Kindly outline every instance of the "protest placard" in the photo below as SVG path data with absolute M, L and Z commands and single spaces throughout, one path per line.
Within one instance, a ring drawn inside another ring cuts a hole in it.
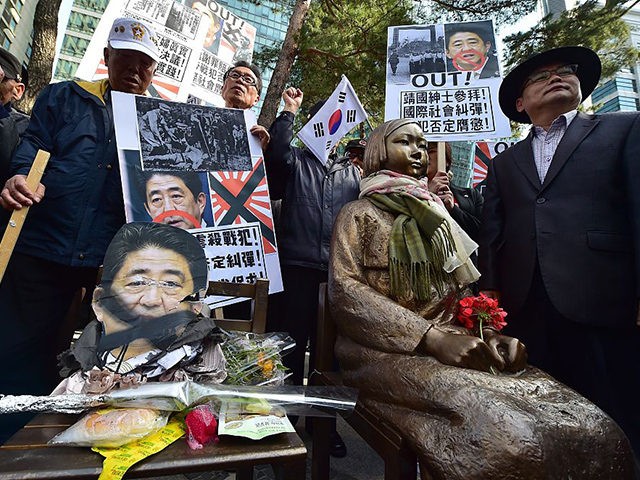
M 221 94 L 223 75 L 235 62 L 242 61 L 251 62 L 255 43 L 256 28 L 217 3 L 210 0 L 187 0 L 186 4 L 206 15 L 210 20 L 208 29 L 199 58 L 190 93 L 189 101 L 195 103 L 205 103 L 220 106 L 225 106 Z
M 197 65 L 200 49 L 208 30 L 208 18 L 200 12 L 172 0 L 158 0 L 150 1 L 140 0 L 110 1 L 98 24 L 76 73 L 77 78 L 88 80 L 95 80 L 107 77 L 108 73 L 103 56 L 103 50 L 107 43 L 109 32 L 114 20 L 119 17 L 128 17 L 142 20 L 153 28 L 157 37 L 160 60 L 149 91 L 154 96 L 176 100 L 186 100 Z
M 472 187 L 480 190 L 483 195 L 487 176 L 489 163 L 497 154 L 501 153 L 519 141 L 516 139 L 508 139 L 496 142 L 476 142 L 473 150 L 474 154 L 473 165 L 473 170 Z
M 221 96 L 222 76 L 237 60 L 251 61 L 255 40 L 256 28 L 212 1 L 204 3 L 191 0 L 184 4 L 171 0 L 115 0 L 110 2 L 102 16 L 76 73 L 76 77 L 87 80 L 95 80 L 108 76 L 102 53 L 107 41 L 110 27 L 115 19 L 122 16 L 140 19 L 152 26 L 157 35 L 161 59 L 149 90 L 152 96 L 171 100 L 188 101 L 192 103 L 225 106 Z
M 160 99 L 113 92 L 112 96 L 114 119 L 127 221 L 155 221 L 190 230 L 204 247 L 209 265 L 209 280 L 250 282 L 257 278 L 269 278 L 270 294 L 283 290 L 268 188 L 260 143 L 248 131 L 256 122 L 255 114 L 249 110 L 228 109 L 172 102 Z
M 482 21 L 426 25 L 395 26 L 388 29 L 388 45 L 386 87 L 385 120 L 400 118 L 410 118 L 418 122 L 430 141 L 448 141 L 496 138 L 510 136 L 509 120 L 500 111 L 498 100 L 498 91 L 501 80 L 492 21 Z

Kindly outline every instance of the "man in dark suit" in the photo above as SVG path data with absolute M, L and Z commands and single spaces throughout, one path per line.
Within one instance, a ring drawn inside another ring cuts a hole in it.
M 589 115 L 577 111 L 578 104 L 593 91 L 600 77 L 600 60 L 593 51 L 580 47 L 564 47 L 537 54 L 515 68 L 504 80 L 500 89 L 500 106 L 511 120 L 534 124 L 528 137 L 496 157 L 489 166 L 480 239 L 480 288 L 500 300 L 508 312 L 506 334 L 520 338 L 527 346 L 530 363 L 543 369 L 596 403 L 616 420 L 630 439 L 636 453 L 640 454 L 640 410 L 635 406 L 640 390 L 640 333 L 638 308 L 640 265 L 640 113 Z

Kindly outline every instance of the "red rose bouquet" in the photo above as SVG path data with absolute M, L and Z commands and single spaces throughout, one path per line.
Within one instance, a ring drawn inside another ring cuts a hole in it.
M 503 327 L 507 325 L 505 318 L 508 313 L 498 306 L 498 301 L 483 294 L 478 296 L 472 297 L 465 297 L 459 301 L 459 307 L 457 315 L 457 320 L 466 328 L 471 330 L 484 341 L 483 328 L 491 328 L 499 332 Z

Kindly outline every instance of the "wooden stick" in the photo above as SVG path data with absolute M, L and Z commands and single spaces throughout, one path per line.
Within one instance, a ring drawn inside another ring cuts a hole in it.
M 437 151 L 437 171 L 440 172 L 446 172 L 446 159 L 445 142 L 438 142 Z
M 30 207 L 24 206 L 18 210 L 14 210 L 12 214 L 0 244 L 0 282 L 1 282 L 21 230 L 24 223 Z M 29 189 L 34 192 L 36 191 L 45 169 L 51 153 L 39 149 L 27 177 L 26 182 Z

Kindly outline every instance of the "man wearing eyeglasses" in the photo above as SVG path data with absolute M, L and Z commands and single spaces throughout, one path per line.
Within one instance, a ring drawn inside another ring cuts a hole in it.
M 592 93 L 600 78 L 601 64 L 596 52 L 580 47 L 563 47 L 535 55 L 511 71 L 500 87 L 500 104 L 504 113 L 512 120 L 533 125 L 528 137 L 494 158 L 489 168 L 480 236 L 480 287 L 487 293 L 499 299 L 508 313 L 506 334 L 518 337 L 526 344 L 530 363 L 541 368 L 587 397 L 615 419 L 629 437 L 637 457 L 640 452 L 640 414 L 635 405 L 640 391 L 640 316 L 638 311 L 640 278 L 640 117 L 637 112 L 590 115 L 577 111 L 579 104 Z
M 223 75 L 224 81 L 221 94 L 227 108 L 249 109 L 256 105 L 259 100 L 262 87 L 261 71 L 256 66 L 245 61 L 239 61 Z M 249 131 L 256 136 L 261 143 L 262 151 L 266 150 L 269 140 L 269 134 L 266 128 L 260 125 L 254 125 Z

